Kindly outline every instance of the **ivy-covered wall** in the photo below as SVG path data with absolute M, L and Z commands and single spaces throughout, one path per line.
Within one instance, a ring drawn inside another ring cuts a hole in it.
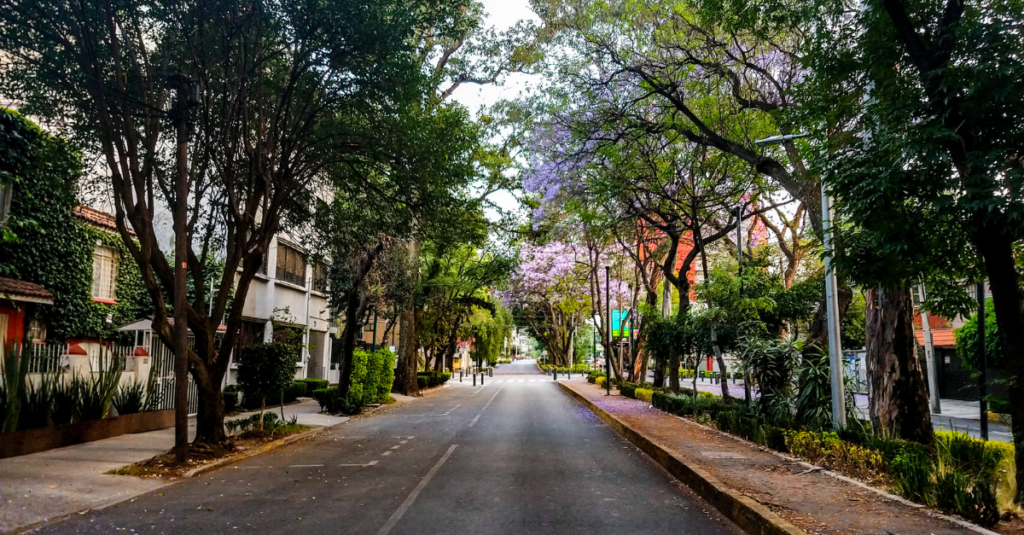
M 54 305 L 37 307 L 48 328 L 48 342 L 84 337 L 120 338 L 117 328 L 150 312 L 152 307 L 137 267 L 117 234 L 93 227 L 71 213 L 79 203 L 78 186 L 82 167 L 80 153 L 65 140 L 49 135 L 16 113 L 0 110 L 0 145 L 10 138 L 18 140 L 19 152 L 0 151 L 0 169 L 10 169 L 7 179 L 15 183 L 8 232 L 0 244 L 0 275 L 40 284 L 54 295 Z M 120 251 L 116 281 L 117 305 L 95 303 L 91 297 L 93 254 L 98 241 Z M 112 315 L 111 323 L 105 322 L 108 314 Z

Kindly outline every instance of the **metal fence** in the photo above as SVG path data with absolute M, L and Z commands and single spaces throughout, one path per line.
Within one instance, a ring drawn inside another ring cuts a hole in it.
M 147 351 L 152 360 L 152 368 L 158 400 L 157 410 L 174 409 L 174 356 L 172 350 L 154 336 Z M 49 343 L 47 344 L 33 344 L 28 352 L 28 373 L 58 373 L 70 366 L 69 343 Z M 89 358 L 89 366 L 87 372 L 97 372 L 107 368 L 113 363 L 119 363 L 125 372 L 136 372 L 137 363 L 135 358 L 130 358 L 134 353 L 136 346 L 101 346 L 98 351 L 93 351 Z M 198 403 L 197 386 L 190 375 L 188 379 L 189 385 L 189 416 L 198 413 Z M 189 336 L 190 347 L 194 337 Z
M 61 367 L 66 366 L 66 357 L 69 345 L 65 343 L 63 344 L 32 344 L 29 356 L 28 373 L 52 373 L 58 371 Z
M 155 388 L 158 393 L 158 410 L 171 409 L 175 406 L 175 395 L 174 355 L 172 350 L 154 335 L 151 339 L 151 346 L 148 352 L 152 359 L 153 372 L 155 379 Z M 197 387 L 191 375 L 188 375 L 188 415 L 195 415 L 198 411 L 198 398 Z M 194 337 L 189 335 L 189 347 L 194 343 Z

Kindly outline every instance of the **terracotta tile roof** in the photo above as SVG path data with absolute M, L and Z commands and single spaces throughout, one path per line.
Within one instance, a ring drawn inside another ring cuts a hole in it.
M 955 346 L 954 329 L 932 329 L 932 339 L 935 347 L 950 348 L 954 348 Z M 924 345 L 924 334 L 922 330 L 915 330 L 914 335 L 919 345 Z
M 54 296 L 38 284 L 9 278 L 0 277 L 0 297 L 18 301 L 24 299 L 18 299 L 19 297 L 28 298 L 34 301 L 42 301 L 52 305 Z
M 114 216 L 82 205 L 73 208 L 73 214 L 89 223 L 102 228 L 117 231 L 116 221 Z M 129 227 L 129 234 L 135 233 Z

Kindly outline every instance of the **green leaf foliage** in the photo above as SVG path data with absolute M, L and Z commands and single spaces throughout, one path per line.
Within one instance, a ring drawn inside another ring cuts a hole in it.
M 300 348 L 297 344 L 281 342 L 251 344 L 242 350 L 239 361 L 237 380 L 242 391 L 247 399 L 260 399 L 265 405 L 266 398 L 272 393 L 282 390 L 293 381 Z
M 978 362 L 979 326 L 979 316 L 975 313 L 959 328 L 954 331 L 957 356 L 969 368 L 973 370 L 981 369 Z M 985 301 L 985 324 L 984 328 L 986 361 L 988 367 L 1003 370 L 1009 364 L 1005 362 L 997 322 L 993 300 L 990 298 Z
M 68 142 L 47 134 L 15 112 L 0 110 L 0 137 L 19 140 L 14 145 L 25 153 L 14 155 L 9 147 L 4 148 L 0 165 L 15 182 L 15 191 L 11 206 L 11 227 L 17 239 L 0 242 L 0 275 L 40 284 L 54 296 L 54 306 L 34 307 L 48 326 L 48 337 L 57 340 L 81 337 L 111 338 L 119 336 L 117 328 L 142 316 L 152 309 L 149 297 L 136 266 L 118 235 L 88 225 L 73 215 L 72 210 L 79 204 L 78 187 L 82 164 L 80 155 Z M 103 304 L 92 301 L 93 252 L 98 243 L 119 250 L 116 290 L 117 304 Z M 112 321 L 105 321 L 109 313 Z

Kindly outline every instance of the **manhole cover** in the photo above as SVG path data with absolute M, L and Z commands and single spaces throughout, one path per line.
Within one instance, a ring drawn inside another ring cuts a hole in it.
M 738 453 L 726 451 L 704 451 L 700 452 L 703 456 L 711 458 L 720 458 L 741 459 L 746 457 Z

